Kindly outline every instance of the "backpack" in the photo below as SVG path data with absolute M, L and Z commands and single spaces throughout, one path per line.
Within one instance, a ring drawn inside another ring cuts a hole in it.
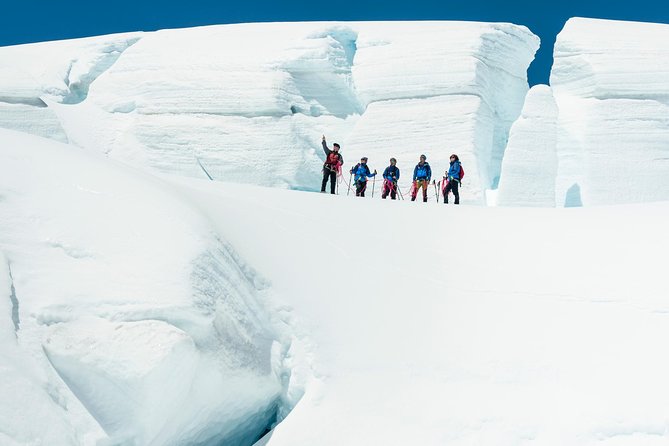
M 460 182 L 463 178 L 465 173 L 463 168 L 461 163 L 460 166 L 459 176 Z
M 329 154 L 328 155 L 325 163 L 326 165 L 335 166 L 339 163 L 339 158 L 338 154 L 333 151 Z

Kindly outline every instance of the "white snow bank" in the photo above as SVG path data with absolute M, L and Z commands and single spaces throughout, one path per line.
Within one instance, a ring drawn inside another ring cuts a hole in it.
M 127 33 L 114 35 L 54 42 L 20 45 L 0 48 L 0 127 L 22 131 L 54 139 L 63 142 L 67 142 L 67 137 L 55 114 L 47 105 L 48 101 L 72 104 L 79 103 L 86 98 L 90 84 L 116 61 L 123 51 L 140 39 L 142 33 Z
M 311 358 L 305 396 L 265 443 L 270 446 L 311 444 L 326 445 L 514 445 L 535 443 L 545 445 L 660 445 L 668 440 L 667 411 L 669 362 L 661 352 L 664 339 L 669 335 L 667 291 L 662 257 L 669 248 L 669 239 L 665 235 L 669 213 L 669 204 L 571 209 L 482 208 L 349 198 L 199 181 L 188 185 L 190 198 L 208 211 L 218 228 L 238 246 L 240 253 L 272 281 L 274 294 L 288 304 L 301 332 L 303 350 L 291 352 L 294 358 Z
M 364 153 L 380 164 L 395 155 L 408 170 L 421 152 L 427 152 L 436 170 L 445 170 L 449 154 L 457 152 L 466 163 L 471 201 L 480 202 L 483 190 L 496 184 L 509 127 L 519 113 L 527 87 L 526 70 L 538 46 L 538 38 L 524 27 L 508 24 L 465 22 L 311 22 L 225 25 L 128 35 L 115 44 L 128 43 L 118 58 L 90 84 L 84 103 L 71 105 L 85 96 L 68 90 L 61 66 L 50 80 L 55 96 L 46 97 L 49 113 L 55 113 L 71 142 L 132 164 L 164 172 L 206 178 L 205 168 L 214 179 L 279 187 L 316 190 L 319 186 L 323 155 L 320 145 L 321 134 L 326 134 L 330 143 L 339 142 L 348 167 Z M 49 51 L 62 45 L 61 54 L 85 41 L 57 42 L 29 47 Z M 0 83 L 0 91 L 17 84 L 17 74 Z M 99 46 L 114 36 L 89 41 Z M 6 57 L 25 51 L 18 47 Z M 92 54 L 108 54 L 96 47 Z M 93 50 L 81 48 L 86 55 Z
M 264 303 L 264 283 L 217 234 L 208 221 L 165 182 L 79 148 L 12 131 L 0 130 L 0 249 L 10 261 L 18 313 L 15 318 L 8 307 L 0 316 L 1 348 L 22 355 L 24 361 L 6 370 L 7 378 L 0 381 L 0 393 L 7 394 L 22 388 L 0 411 L 0 432 L 20 444 L 31 439 L 51 439 L 50 444 L 136 444 L 167 445 L 204 443 L 211 441 L 251 444 L 276 418 L 282 392 L 282 347 Z M 45 424 L 21 418 L 44 400 Z M 7 297 L 7 273 L 0 273 L 0 293 Z M 39 378 L 22 377 L 20 372 L 33 370 Z
M 557 119 L 558 111 L 550 86 L 538 85 L 531 88 L 527 95 L 521 115 L 512 127 L 502 166 L 502 171 L 497 198 L 497 204 L 502 206 L 509 205 L 555 207 L 555 186 L 558 162 L 556 149 L 557 137 Z
M 556 206 L 574 206 L 646 202 L 669 199 L 669 44 L 669 25 L 575 18 L 569 20 L 557 38 L 550 82 L 558 109 L 556 149 L 558 156 L 558 169 L 555 185 L 543 180 L 537 182 L 531 177 L 517 177 L 514 188 L 527 187 L 535 190 L 534 206 L 548 204 L 544 197 L 555 192 Z M 513 145 L 528 147 L 536 145 L 535 135 L 540 131 L 540 127 L 515 138 Z M 507 204 L 528 204 L 526 196 L 516 194 Z M 503 176 L 514 177 L 514 172 L 504 172 Z M 534 156 L 530 155 L 527 162 L 531 163 Z

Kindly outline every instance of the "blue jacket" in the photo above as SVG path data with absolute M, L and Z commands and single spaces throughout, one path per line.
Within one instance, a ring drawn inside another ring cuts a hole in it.
M 390 165 L 385 169 L 383 174 L 383 178 L 391 182 L 398 181 L 400 177 L 400 169 L 395 166 Z
M 429 163 L 425 162 L 423 165 L 417 164 L 414 170 L 413 177 L 413 181 L 420 180 L 424 180 L 431 181 L 431 169 Z
M 460 168 L 461 164 L 458 160 L 450 162 L 450 166 L 447 175 L 449 180 L 455 179 L 458 180 L 460 179 Z
M 351 169 L 351 173 L 355 176 L 354 181 L 357 182 L 366 182 L 368 177 L 373 177 L 377 174 L 370 173 L 369 167 L 365 164 L 359 163 Z

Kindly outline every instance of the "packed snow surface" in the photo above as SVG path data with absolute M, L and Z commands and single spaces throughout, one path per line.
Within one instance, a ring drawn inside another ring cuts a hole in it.
M 501 172 L 498 204 L 557 207 L 667 199 L 666 44 L 667 26 L 580 20 L 570 20 L 558 39 L 552 85 L 527 88 L 524 72 L 539 42 L 526 28 L 507 24 L 459 23 L 321 23 L 240 25 L 129 34 L 0 49 L 0 128 L 0 151 L 0 445 L 251 445 L 270 429 L 257 445 L 585 445 L 665 445 L 669 439 L 669 363 L 661 348 L 669 333 L 669 293 L 662 258 L 669 248 L 667 202 L 568 209 L 490 208 L 429 203 L 379 200 L 380 183 L 370 183 L 367 199 L 346 196 L 344 181 L 337 196 L 276 188 L 316 189 L 320 184 L 320 135 L 342 144 L 347 168 L 364 153 L 380 171 L 389 155 L 398 157 L 405 189 L 417 154 L 426 153 L 438 180 L 451 152 L 459 153 L 467 172 L 462 202 L 481 203 Z M 622 190 L 634 198 L 612 200 Z M 636 155 L 631 168 L 627 149 Z
M 445 170 L 450 153 L 457 152 L 466 165 L 471 192 L 467 201 L 483 203 L 483 191 L 496 185 L 509 128 L 520 112 L 527 87 L 526 72 L 540 40 L 525 27 L 501 23 L 448 22 L 309 22 L 228 25 L 109 36 L 78 40 L 0 48 L 0 126 L 25 131 L 76 144 L 137 166 L 180 175 L 298 189 L 316 189 L 324 156 L 319 145 L 321 134 L 342 145 L 347 166 L 365 154 L 379 168 L 392 155 L 409 171 L 423 152 L 437 171 Z
M 107 445 L 173 445 L 228 441 L 232 444 L 250 444 L 275 420 L 281 404 L 283 371 L 281 338 L 262 298 L 266 283 L 238 258 L 231 246 L 212 227 L 209 221 L 165 182 L 79 148 L 12 131 L 0 130 L 0 234 L 1 372 L 0 444 Z
M 523 116 L 514 130 L 507 150 L 515 153 L 513 161 L 504 164 L 499 194 L 505 205 L 544 205 L 550 202 L 548 196 L 554 194 L 556 206 L 582 206 L 669 200 L 669 25 L 575 18 L 570 19 L 557 37 L 550 83 L 558 115 L 529 121 Z M 542 164 L 552 143 L 558 158 L 557 171 L 547 171 L 548 164 Z M 526 102 L 537 103 L 537 96 L 529 94 Z M 548 122 L 556 118 L 556 129 Z
M 261 445 L 329 444 L 448 445 L 485 444 L 658 445 L 668 441 L 669 362 L 661 352 L 662 340 L 669 336 L 667 289 L 661 257 L 669 248 L 666 232 L 669 208 L 667 203 L 574 209 L 485 208 L 428 203 L 335 196 L 142 173 L 76 147 L 1 130 L 0 270 L 2 367 L 0 433 L 5 444 L 121 445 L 250 444 L 277 420 L 283 419 Z

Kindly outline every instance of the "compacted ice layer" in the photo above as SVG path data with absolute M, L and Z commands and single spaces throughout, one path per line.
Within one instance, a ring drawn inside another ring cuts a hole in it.
M 497 205 L 512 205 L 550 207 L 555 207 L 555 185 L 557 169 L 556 135 L 558 110 L 550 86 L 538 85 L 531 88 L 527 95 L 521 116 L 512 126 L 502 166 L 502 171 L 497 198 Z
M 23 131 L 67 143 L 67 136 L 56 115 L 47 105 L 47 101 L 75 104 L 83 101 L 87 96 L 91 83 L 114 63 L 125 50 L 140 39 L 141 33 L 129 33 L 64 41 L 22 45 L 0 48 L 0 127 Z
M 669 25 L 575 18 L 568 21 L 556 41 L 551 83 L 559 110 L 560 135 L 558 141 L 559 166 L 556 187 L 556 203 L 567 206 L 575 199 L 574 189 L 578 188 L 583 205 L 644 202 L 669 199 L 669 45 Z
M 209 441 L 249 445 L 275 421 L 283 393 L 280 337 L 267 313 L 261 289 L 266 285 L 216 233 L 198 210 L 187 204 L 166 183 L 99 155 L 84 152 L 80 148 L 17 132 L 0 129 L 0 248 L 7 260 L 0 263 L 0 341 L 0 349 L 23 359 L 1 371 L 0 393 L 8 394 L 18 388 L 26 398 L 14 398 L 0 412 L 0 432 L 20 445 L 31 439 L 51 439 L 50 444 L 136 444 L 155 445 L 204 444 Z M 21 417 L 40 401 L 47 401 L 42 409 L 48 422 L 26 425 Z
M 175 30 L 19 47 L 7 55 L 51 51 L 60 57 L 60 65 L 48 64 L 39 86 L 29 83 L 31 99 L 44 96 L 50 114 L 56 114 L 70 142 L 133 164 L 170 173 L 287 188 L 317 189 L 324 155 L 320 149 L 321 134 L 342 145 L 347 168 L 363 152 L 379 163 L 406 151 L 399 165 L 409 170 L 420 153 L 426 151 L 436 170 L 444 171 L 450 153 L 457 152 L 466 162 L 469 201 L 480 202 L 482 191 L 496 184 L 509 127 L 520 111 L 527 87 L 526 70 L 538 46 L 538 38 L 524 27 L 508 24 L 459 22 L 314 22 L 227 25 Z M 73 89 L 68 80 L 79 72 L 80 61 L 67 70 L 78 44 L 88 60 L 109 53 L 109 49 L 125 45 L 117 58 L 87 64 L 94 76 L 77 75 L 86 88 Z M 7 91 L 20 82 L 7 74 Z M 421 126 L 426 120 L 433 124 L 428 135 Z M 25 54 L 19 65 L 26 71 Z M 33 133 L 48 133 L 34 127 Z M 429 111 L 420 111 L 423 102 Z
M 569 20 L 557 38 L 550 82 L 558 112 L 556 142 L 558 166 L 554 184 L 527 178 L 523 180 L 529 187 L 536 188 L 535 200 L 518 193 L 515 199 L 507 194 L 504 203 L 522 205 L 546 205 L 545 196 L 554 192 L 556 206 L 575 206 L 646 202 L 669 199 L 669 45 L 669 25 L 575 18 Z M 537 129 L 515 135 L 508 145 L 529 147 L 537 145 L 535 135 L 544 124 L 536 121 Z M 502 177 L 514 178 L 513 164 L 505 163 Z M 500 184 L 500 194 L 506 194 Z

